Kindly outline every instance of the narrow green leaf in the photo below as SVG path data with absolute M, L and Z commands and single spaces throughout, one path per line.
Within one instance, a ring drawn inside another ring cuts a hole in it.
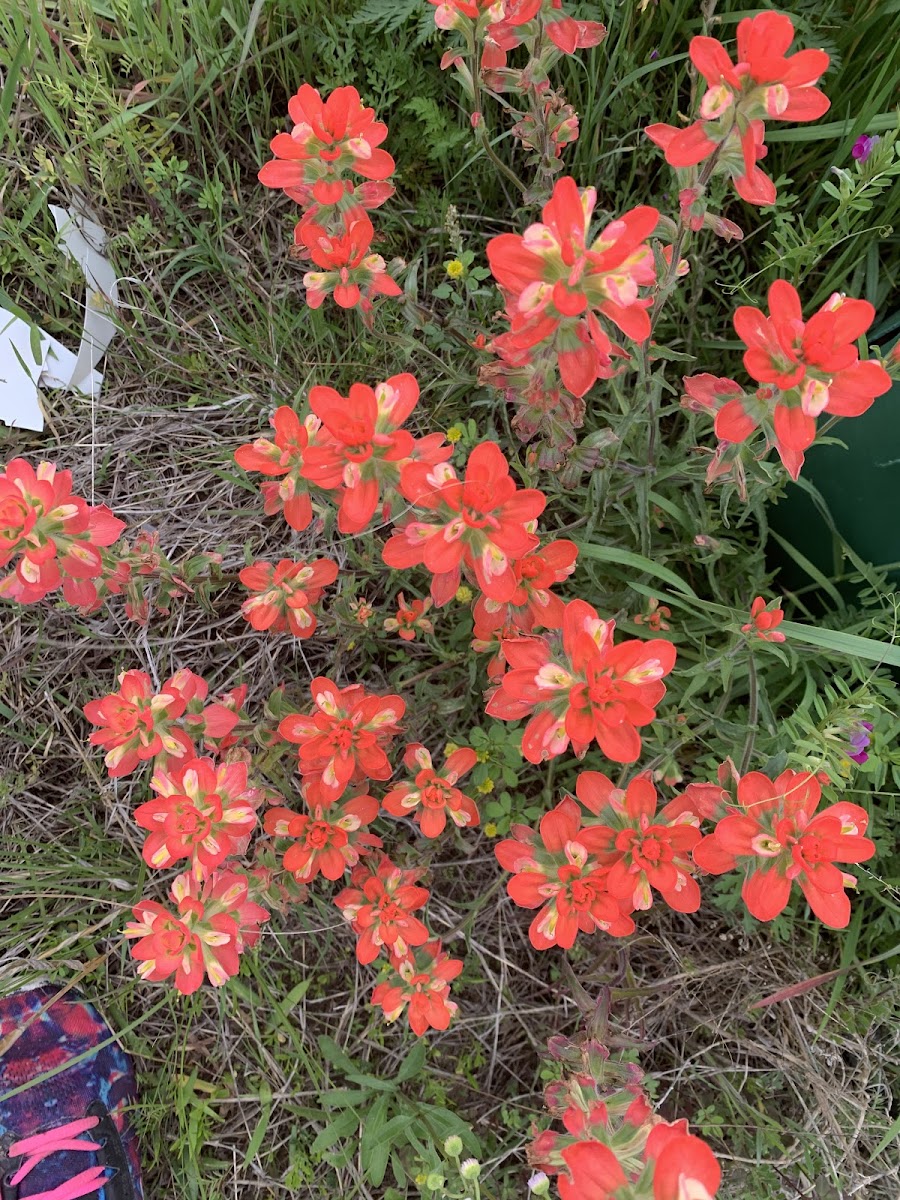
M 770 529 L 770 535 L 817 585 L 826 592 L 840 610 L 845 610 L 845 603 L 839 591 L 829 579 L 807 558 L 789 542 L 775 531 Z
M 269 1084 L 263 1079 L 259 1086 L 259 1097 L 261 1105 L 261 1111 L 259 1119 L 250 1140 L 242 1165 L 246 1168 L 258 1153 L 267 1132 L 272 1110 L 272 1093 Z
M 6 128 L 8 136 L 12 136 L 13 130 L 10 119 L 13 104 L 18 86 L 19 73 L 25 58 L 28 48 L 28 38 L 24 36 L 17 49 L 15 55 L 6 72 L 6 78 L 0 98 L 0 128 Z
M 766 130 L 766 142 L 803 142 L 842 138 L 852 129 L 854 118 L 849 118 L 845 120 L 826 123 L 818 123 L 811 127 L 802 127 L 783 130 Z M 873 115 L 866 123 L 866 128 L 874 132 L 884 132 L 894 128 L 897 121 L 897 114 L 891 112 Z
M 779 627 L 789 639 L 846 656 L 874 662 L 880 665 L 900 666 L 900 645 L 887 642 L 880 642 L 873 639 L 830 629 L 824 629 L 792 622 L 784 621 Z
M 643 555 L 616 547 L 576 541 L 581 555 L 598 561 L 625 566 L 642 574 L 648 574 L 666 583 L 683 594 L 699 600 L 691 587 L 669 568 L 659 565 Z

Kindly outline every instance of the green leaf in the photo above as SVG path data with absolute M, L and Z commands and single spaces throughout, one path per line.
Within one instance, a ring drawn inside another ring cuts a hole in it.
M 397 1082 L 405 1082 L 412 1079 L 420 1073 L 424 1066 L 426 1058 L 426 1051 L 424 1042 L 418 1041 L 409 1052 L 397 1072 L 395 1078 Z
M 318 1038 L 319 1050 L 323 1057 L 329 1062 L 338 1067 L 346 1073 L 356 1072 L 357 1065 L 330 1037 L 323 1035 Z
M 355 1134 L 359 1127 L 360 1122 L 356 1112 L 348 1111 L 343 1113 L 323 1129 L 314 1140 L 310 1148 L 312 1154 L 321 1154 L 341 1140 Z
M 261 1105 L 261 1111 L 260 1116 L 249 1143 L 243 1161 L 243 1166 L 247 1167 L 256 1156 L 264 1140 L 270 1119 L 272 1108 L 272 1090 L 266 1081 L 262 1080 L 259 1087 L 259 1097 Z
M 844 600 L 839 591 L 829 579 L 807 558 L 789 542 L 770 528 L 769 534 L 793 559 L 818 586 L 829 595 L 839 610 L 844 610 L 846 606 Z
M 386 1094 L 382 1094 L 369 1108 L 361 1125 L 362 1130 L 361 1149 L 364 1166 L 367 1153 L 383 1138 L 383 1128 L 386 1124 L 387 1113 L 390 1097 Z
M 648 574 L 660 580 L 681 593 L 695 599 L 699 599 L 693 589 L 674 572 L 637 553 L 615 547 L 575 541 L 581 555 L 601 562 L 612 563 L 628 567 L 643 574 Z
M 323 1093 L 320 1099 L 323 1107 L 332 1109 L 337 1108 L 346 1108 L 365 1103 L 371 1099 L 371 1093 L 366 1090 L 339 1088 Z
M 354 1072 L 348 1072 L 347 1077 L 348 1081 L 369 1089 L 381 1092 L 396 1091 L 396 1081 L 380 1079 L 376 1076 Z
M 900 646 L 887 642 L 879 642 L 874 639 L 829 629 L 824 629 L 788 621 L 784 621 L 779 627 L 789 639 L 845 656 L 874 662 L 880 665 L 900 666 Z

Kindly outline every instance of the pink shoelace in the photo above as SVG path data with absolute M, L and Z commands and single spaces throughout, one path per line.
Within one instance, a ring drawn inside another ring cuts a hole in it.
M 99 1118 L 95 1116 L 74 1121 L 47 1131 L 20 1140 L 11 1145 L 8 1153 L 10 1158 L 24 1156 L 25 1160 L 10 1179 L 11 1186 L 17 1186 L 37 1166 L 50 1155 L 65 1151 L 93 1151 L 101 1148 L 101 1143 L 81 1139 L 80 1135 L 95 1127 L 99 1122 Z M 97 1192 L 107 1180 L 107 1168 L 101 1165 L 91 1167 L 51 1190 L 34 1194 L 27 1200 L 77 1200 Z

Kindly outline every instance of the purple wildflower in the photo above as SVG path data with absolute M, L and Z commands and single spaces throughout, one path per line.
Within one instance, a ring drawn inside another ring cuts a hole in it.
M 855 731 L 850 734 L 849 741 L 848 757 L 859 765 L 866 762 L 869 756 L 866 751 L 871 741 L 869 734 L 873 729 L 873 724 L 861 720 L 857 725 Z
M 861 165 L 867 161 L 880 139 L 877 135 L 869 135 L 863 134 L 857 140 L 852 147 L 851 154 Z

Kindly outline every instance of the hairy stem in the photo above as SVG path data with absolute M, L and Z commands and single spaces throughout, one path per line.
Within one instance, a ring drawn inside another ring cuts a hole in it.
M 739 773 L 742 777 L 747 771 L 753 754 L 758 724 L 759 688 L 755 661 L 752 654 L 748 662 L 749 688 L 749 707 L 748 711 L 749 725 L 748 732 L 741 759 Z

